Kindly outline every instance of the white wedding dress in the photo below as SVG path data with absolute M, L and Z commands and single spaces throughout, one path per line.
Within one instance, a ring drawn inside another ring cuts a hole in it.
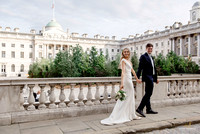
M 125 63 L 125 72 L 123 82 L 124 82 L 123 86 L 124 85 L 123 89 L 126 93 L 127 96 L 125 100 L 124 101 L 120 101 L 119 98 L 116 103 L 112 112 L 109 117 L 103 120 L 101 120 L 101 124 L 107 125 L 111 125 L 118 124 L 130 121 L 134 119 L 141 119 L 141 117 L 138 117 L 135 113 L 135 102 L 134 89 L 132 81 L 132 76 L 131 71 L 132 67 L 130 63 L 126 59 L 122 59 L 121 61 L 121 65 L 123 60 Z

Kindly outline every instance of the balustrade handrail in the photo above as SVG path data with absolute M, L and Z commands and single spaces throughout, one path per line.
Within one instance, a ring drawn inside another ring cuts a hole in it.
M 34 84 L 57 84 L 64 83 L 68 84 L 73 83 L 103 83 L 120 82 L 121 80 L 121 78 L 119 77 L 65 77 L 61 78 L 6 78 L 0 79 L 0 86 L 11 85 L 17 85 Z M 178 80 L 198 80 L 200 79 L 200 75 L 198 74 L 194 74 L 196 75 L 185 75 L 179 76 L 181 75 L 175 76 L 160 76 L 157 78 L 161 81 Z M 135 78 L 133 78 L 133 81 L 135 81 Z

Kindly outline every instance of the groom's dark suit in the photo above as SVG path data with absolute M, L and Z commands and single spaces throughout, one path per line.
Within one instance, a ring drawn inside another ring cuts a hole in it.
M 147 54 L 149 53 L 147 53 L 143 54 L 140 58 L 139 67 L 137 73 L 138 80 L 140 77 L 142 71 L 142 81 L 145 82 L 145 95 L 144 95 L 140 104 L 138 108 L 138 109 L 143 110 L 146 105 L 147 112 L 149 110 L 151 110 L 150 98 L 153 92 L 153 88 L 154 86 L 153 82 L 157 82 L 157 73 L 155 65 L 153 58 L 152 57 L 153 64 L 152 66 L 152 63 L 149 55 Z M 153 66 L 154 64 L 154 76 L 153 73 Z

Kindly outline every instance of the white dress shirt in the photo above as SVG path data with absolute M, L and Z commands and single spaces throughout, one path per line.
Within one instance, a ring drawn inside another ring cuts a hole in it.
M 150 58 L 152 64 L 153 70 L 153 75 L 155 75 L 154 63 L 152 58 L 151 54 L 148 54 Z

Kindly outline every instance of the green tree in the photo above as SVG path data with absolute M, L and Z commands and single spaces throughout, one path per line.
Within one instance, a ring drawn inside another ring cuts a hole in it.
M 131 56 L 131 60 L 133 67 L 134 70 L 137 71 L 139 65 L 139 61 L 137 55 L 137 54 L 134 50 L 134 53 L 132 57 Z

